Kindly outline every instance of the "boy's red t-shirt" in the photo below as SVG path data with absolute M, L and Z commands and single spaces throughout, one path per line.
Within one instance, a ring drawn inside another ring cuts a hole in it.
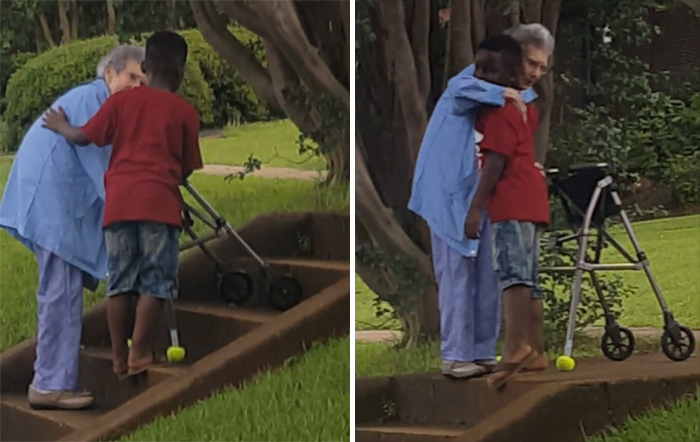
M 103 228 L 120 221 L 150 221 L 181 227 L 181 206 L 179 188 L 186 174 L 203 167 L 199 145 L 199 115 L 195 108 L 177 94 L 145 86 L 112 94 L 96 114 L 81 128 L 86 137 L 93 143 L 99 146 L 113 145 L 109 165 L 104 177 L 106 197 L 103 222 Z
M 476 128 L 484 137 L 479 144 L 480 151 L 489 151 L 501 154 L 506 157 L 504 168 L 494 189 L 487 202 L 487 213 L 492 223 L 510 220 L 530 222 L 538 224 L 545 224 L 549 222 L 548 192 L 545 180 L 538 168 L 535 166 L 533 137 L 538 126 L 538 113 L 533 106 L 527 105 L 527 121 L 524 121 L 516 106 L 509 102 L 502 107 L 483 107 L 477 119 Z

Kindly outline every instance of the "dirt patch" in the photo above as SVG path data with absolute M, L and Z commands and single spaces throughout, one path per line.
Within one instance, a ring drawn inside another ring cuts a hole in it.
M 328 171 L 312 171 L 289 168 L 271 167 L 262 166 L 261 169 L 250 173 L 249 176 L 272 179 L 286 179 L 309 180 L 324 180 Z M 240 166 L 235 166 L 211 164 L 206 164 L 204 168 L 194 172 L 209 175 L 224 176 L 238 174 L 245 169 Z

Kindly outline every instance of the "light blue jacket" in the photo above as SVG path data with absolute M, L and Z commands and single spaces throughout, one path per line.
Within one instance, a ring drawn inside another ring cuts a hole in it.
M 415 167 L 411 195 L 408 207 L 426 221 L 432 231 L 451 247 L 467 257 L 475 257 L 478 250 L 478 240 L 468 240 L 464 234 L 466 216 L 478 183 L 478 172 L 475 149 L 475 125 L 479 104 L 501 106 L 505 103 L 503 96 L 504 88 L 473 77 L 474 68 L 472 64 L 450 79 L 433 112 L 425 132 Z M 538 96 L 531 87 L 521 93 L 525 102 L 531 102 Z
M 102 225 L 105 192 L 103 178 L 109 162 L 111 147 L 99 148 L 94 145 L 76 148 L 59 135 L 43 127 L 40 116 L 28 130 L 16 154 L 0 204 L 0 226 L 21 242 L 33 252 L 36 245 L 52 253 L 81 270 L 92 278 L 86 285 L 93 289 L 98 279 L 105 279 L 107 271 L 106 255 Z M 103 79 L 99 78 L 92 82 L 78 86 L 67 92 L 52 104 L 52 108 L 63 107 L 70 125 L 82 126 L 94 115 L 109 96 L 109 91 Z

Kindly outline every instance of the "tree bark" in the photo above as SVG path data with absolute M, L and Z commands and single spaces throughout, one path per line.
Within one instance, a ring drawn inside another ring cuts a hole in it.
M 384 204 L 379 196 L 370 177 L 363 152 L 363 147 L 360 135 L 356 132 L 355 159 L 356 168 L 355 173 L 356 215 L 367 231 L 372 243 L 389 253 L 399 253 L 414 261 L 418 270 L 427 277 L 432 279 L 432 266 L 430 260 L 426 254 L 416 246 L 396 221 L 391 212 Z
M 276 97 L 269 72 L 259 63 L 254 54 L 228 31 L 226 24 L 218 15 L 208 0 L 190 0 L 190 5 L 192 9 L 197 26 L 205 39 L 223 59 L 236 69 L 251 87 L 256 95 L 262 99 L 275 109 L 281 110 L 280 104 Z
M 249 2 L 250 8 L 268 20 L 268 32 L 271 39 L 288 61 L 302 81 L 310 88 L 316 88 L 339 100 L 345 108 L 350 109 L 350 98 L 349 89 L 344 87 L 333 74 L 316 49 L 310 44 L 309 40 L 304 32 L 292 2 L 276 0 Z
M 114 6 L 114 0 L 106 0 L 107 18 L 107 35 L 116 35 L 116 14 Z
M 67 0 L 57 0 L 58 6 L 58 13 L 59 25 L 61 30 L 62 36 L 61 40 L 64 44 L 72 42 L 71 35 L 71 31 L 70 24 L 67 13 Z

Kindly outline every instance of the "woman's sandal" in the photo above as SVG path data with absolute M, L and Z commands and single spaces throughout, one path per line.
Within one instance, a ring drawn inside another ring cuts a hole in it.
M 494 369 L 487 382 L 492 389 L 497 389 L 501 387 L 506 383 L 514 376 L 519 373 L 528 365 L 537 358 L 538 354 L 534 349 L 529 354 L 519 361 L 513 363 L 499 362 Z

